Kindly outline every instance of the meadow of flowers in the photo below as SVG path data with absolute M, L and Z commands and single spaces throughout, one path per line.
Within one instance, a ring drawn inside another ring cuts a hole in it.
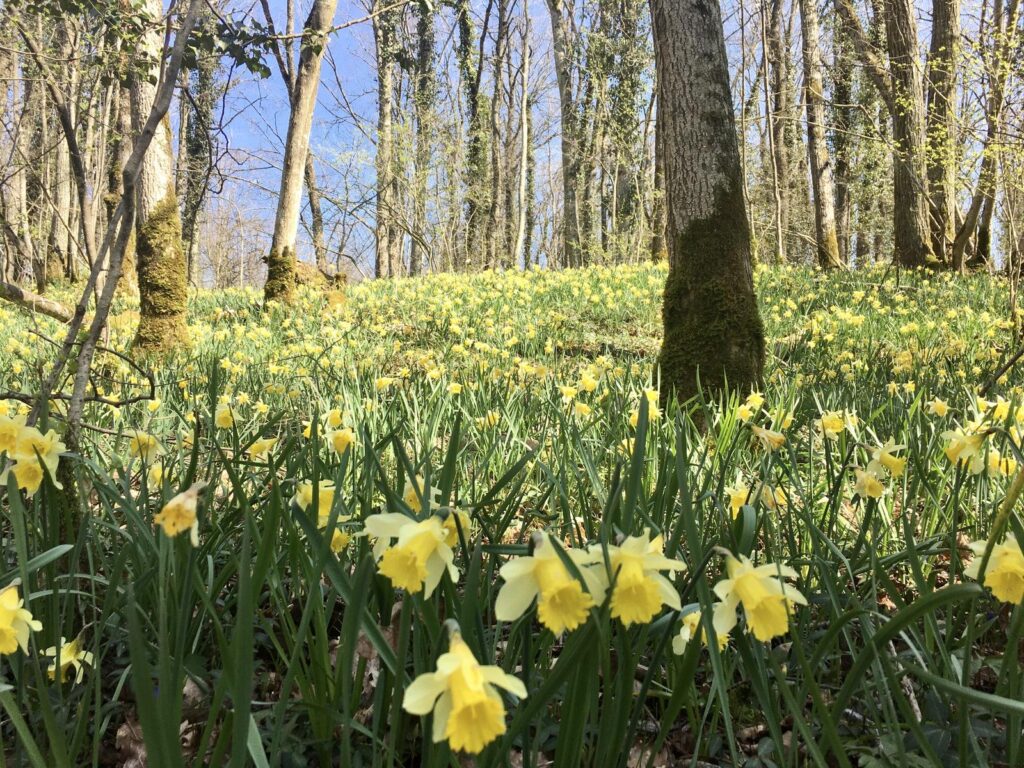
M 0 321 L 9 332 L 0 357 L 0 442 L 5 490 L 0 505 L 0 765 L 313 766 L 1022 765 L 1024 576 L 1020 511 L 1024 375 L 1004 364 L 1016 348 L 1004 283 L 992 278 L 866 270 L 827 278 L 804 268 L 761 268 L 756 275 L 770 351 L 764 386 L 714 402 L 664 403 L 655 371 L 663 268 L 644 266 L 377 281 L 327 293 L 304 291 L 297 306 L 264 308 L 252 292 L 199 293 L 191 304 L 192 346 L 145 373 L 121 358 L 135 324 L 127 304 L 116 316 L 95 372 L 80 455 L 66 451 L 60 398 L 33 428 L 23 418 L 53 350 L 58 327 L 3 306 Z

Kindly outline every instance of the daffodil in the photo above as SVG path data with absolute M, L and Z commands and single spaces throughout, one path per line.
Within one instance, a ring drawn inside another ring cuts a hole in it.
M 806 599 L 798 590 L 782 581 L 788 578 L 797 578 L 797 572 L 785 565 L 767 564 L 755 567 L 749 558 L 742 555 L 738 558 L 728 554 L 726 558 L 727 578 L 715 584 L 714 591 L 721 601 L 714 611 L 714 627 L 717 636 L 728 635 L 738 622 L 738 609 L 742 607 L 746 620 L 747 628 L 759 641 L 766 642 L 787 632 L 789 615 L 792 604 L 807 605 Z
M 163 449 L 156 437 L 143 431 L 136 430 L 130 433 L 129 442 L 129 453 L 134 457 L 139 458 L 147 463 L 163 453 Z
M 325 416 L 325 422 L 329 430 L 336 430 L 340 428 L 343 422 L 344 418 L 343 412 L 339 409 L 335 408 L 330 410 Z
M 1000 451 L 994 448 L 990 448 L 987 453 L 986 468 L 986 472 L 988 476 L 993 477 L 1007 476 L 1015 474 L 1017 470 L 1018 463 L 1012 455 L 1003 456 Z
M 70 642 L 66 642 L 65 638 L 61 638 L 61 645 L 59 655 L 60 681 L 66 680 L 69 671 L 74 670 L 74 683 L 81 683 L 84 676 L 84 666 L 94 666 L 94 658 L 91 652 L 82 649 L 81 635 Z M 54 658 L 48 668 L 48 675 L 51 680 L 55 680 L 57 675 L 58 651 L 56 647 L 51 647 L 42 652 L 44 656 Z
M 855 468 L 855 479 L 854 492 L 859 496 L 863 498 L 872 498 L 877 499 L 883 497 L 885 490 L 885 486 L 880 480 L 876 471 L 872 471 L 870 466 L 866 471 L 859 468 Z
M 453 750 L 477 754 L 506 731 L 504 703 L 496 688 L 507 690 L 520 699 L 527 698 L 526 688 L 520 680 L 504 672 L 500 667 L 480 664 L 458 632 L 453 631 L 449 643 L 449 651 L 439 657 L 435 671 L 419 675 L 404 692 L 402 707 L 410 714 L 423 716 L 433 711 L 432 739 L 436 744 L 446 740 Z
M 950 409 L 948 404 L 940 398 L 936 397 L 928 403 L 926 409 L 929 414 L 942 418 L 946 416 Z
M 459 543 L 459 528 L 461 528 L 462 534 L 465 538 L 469 538 L 472 532 L 472 520 L 469 514 L 463 510 L 453 507 L 448 510 L 448 514 L 443 519 L 443 526 L 445 533 L 445 543 L 450 547 L 454 549 Z
M 327 525 L 334 500 L 336 490 L 333 482 L 326 480 L 320 480 L 317 487 L 317 505 L 318 527 L 322 528 Z M 313 485 L 309 482 L 302 482 L 297 484 L 295 493 L 291 500 L 303 512 L 307 511 L 313 501 Z
M 761 443 L 764 449 L 770 452 L 777 450 L 785 443 L 786 439 L 783 433 L 756 425 L 752 425 L 751 429 L 754 435 Z
M 1013 534 L 1008 534 L 1004 543 L 994 545 L 984 575 L 979 575 L 981 565 L 987 542 L 983 540 L 974 542 L 969 545 L 974 555 L 963 573 L 968 577 L 977 580 L 990 589 L 995 597 L 1000 601 L 1012 604 L 1021 604 L 1024 600 L 1024 552 Z
M 701 644 L 706 646 L 708 642 L 707 634 L 701 627 L 703 619 L 699 606 L 692 606 L 690 610 L 685 609 L 681 617 L 680 630 L 673 639 L 673 652 L 677 655 L 683 655 L 690 641 L 699 636 Z M 716 637 L 720 651 L 727 647 L 729 639 L 728 634 L 721 634 Z
M 823 413 L 817 423 L 822 433 L 827 439 L 834 440 L 838 439 L 839 435 L 846 430 L 846 420 L 843 413 L 839 411 L 828 411 Z
M 423 590 L 425 597 L 430 597 L 446 570 L 453 581 L 458 580 L 459 572 L 454 563 L 453 549 L 446 543 L 447 533 L 440 517 L 434 514 L 420 522 L 401 513 L 382 513 L 368 517 L 365 522 L 365 529 L 368 535 L 375 539 L 374 554 L 378 562 L 378 571 L 390 580 L 393 586 L 414 594 Z
M 21 429 L 15 445 L 8 455 L 16 463 L 11 470 L 14 474 L 19 486 L 30 495 L 39 489 L 44 476 L 44 467 L 58 489 L 62 487 L 56 478 L 60 456 L 67 448 L 53 430 L 49 430 L 45 435 L 33 427 L 26 426 Z M 6 483 L 7 472 L 0 474 L 0 483 Z
M 900 478 L 904 472 L 907 461 L 907 459 L 895 456 L 894 453 L 907 447 L 903 445 L 896 445 L 894 440 L 889 439 L 881 446 L 875 449 L 872 453 L 872 461 L 877 462 L 887 470 L 893 478 Z
M 166 536 L 173 538 L 186 530 L 190 531 L 190 540 L 193 547 L 198 546 L 198 525 L 197 510 L 199 493 L 205 488 L 206 484 L 202 482 L 194 484 L 168 501 L 154 518 L 154 524 L 159 525 Z
M 0 416 L 0 453 L 5 453 L 9 454 L 13 453 L 24 431 L 26 418 L 23 416 L 10 416 L 6 415 Z
M 663 541 L 661 535 L 650 539 L 650 531 L 646 529 L 642 535 L 627 537 L 621 544 L 608 546 L 608 560 L 610 564 L 610 572 L 600 568 L 596 572 L 604 589 L 611 589 L 610 605 L 612 617 L 620 620 L 625 626 L 648 622 L 666 605 L 676 610 L 680 609 L 679 595 L 672 583 L 660 571 L 666 571 L 671 574 L 685 570 L 686 566 L 683 562 L 666 558 L 663 553 Z M 594 549 L 593 556 L 604 558 L 599 549 Z
M 330 548 L 333 553 L 337 554 L 346 549 L 351 541 L 351 535 L 339 528 L 336 528 L 333 532 L 330 544 Z
M 41 622 L 34 620 L 31 613 L 24 606 L 24 602 L 19 596 L 17 583 L 13 583 L 0 592 L 0 655 L 8 655 L 13 653 L 20 647 L 23 652 L 27 652 L 30 632 L 34 631 L 39 632 L 42 628 Z
M 750 496 L 750 489 L 738 476 L 734 485 L 724 487 L 725 493 L 729 496 L 730 510 L 734 519 L 738 516 L 743 505 L 747 503 Z
M 325 433 L 325 439 L 332 450 L 340 456 L 344 454 L 352 445 L 356 443 L 356 437 L 354 431 L 350 428 L 346 427 L 341 429 L 332 430 Z
M 514 559 L 502 566 L 499 573 L 505 582 L 498 595 L 495 605 L 495 616 L 499 621 L 511 622 L 522 616 L 536 597 L 540 622 L 555 634 L 574 630 L 584 623 L 592 607 L 604 601 L 604 586 L 596 571 L 595 558 L 592 554 L 569 548 L 564 549 L 565 556 L 577 566 L 586 588 L 573 576 L 562 560 L 550 536 L 539 532 L 533 535 L 533 550 L 531 555 Z
M 246 451 L 246 455 L 250 458 L 259 460 L 266 459 L 277 443 L 277 438 L 266 438 L 257 440 L 251 444 Z
M 236 420 L 236 415 L 234 410 L 229 403 L 221 403 L 216 406 L 214 420 L 215 426 L 219 429 L 229 429 L 235 426 Z
M 984 447 L 985 437 L 984 433 L 958 427 L 957 429 L 944 432 L 942 436 L 947 442 L 944 452 L 948 460 L 952 463 L 959 466 L 966 466 L 972 474 L 978 474 L 985 469 Z

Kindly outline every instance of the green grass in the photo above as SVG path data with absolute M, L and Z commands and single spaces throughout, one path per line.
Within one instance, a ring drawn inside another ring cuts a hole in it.
M 190 307 L 195 346 L 154 370 L 159 404 L 88 405 L 85 455 L 63 457 L 77 479 L 79 502 L 47 484 L 28 500 L 10 483 L 0 509 L 0 589 L 17 577 L 42 630 L 32 636 L 30 652 L 0 657 L 0 765 L 100 766 L 145 748 L 150 765 L 449 766 L 463 759 L 430 739 L 430 721 L 401 711 L 402 691 L 448 649 L 444 623 L 454 618 L 480 663 L 497 664 L 526 683 L 527 699 L 506 698 L 508 731 L 476 759 L 478 765 L 603 765 L 944 765 L 1022 764 L 1022 689 L 1018 659 L 1024 608 L 1005 604 L 964 574 L 970 542 L 1021 530 L 1019 510 L 997 517 L 1014 477 L 952 464 L 944 453 L 947 431 L 983 416 L 985 466 L 994 451 L 1021 461 L 1017 416 L 1023 376 L 1013 368 L 987 394 L 1010 401 L 1006 419 L 978 413 L 975 396 L 1014 350 L 1003 282 L 986 277 L 894 274 L 875 269 L 827 278 L 803 268 L 760 270 L 756 278 L 770 344 L 763 408 L 748 424 L 737 416 L 743 392 L 724 403 L 690 403 L 650 412 L 645 391 L 655 389 L 662 269 L 633 268 L 437 277 L 354 286 L 339 307 L 320 294 L 304 293 L 297 308 L 261 311 L 255 292 L 201 293 Z M 534 608 L 509 625 L 493 618 L 501 564 L 527 552 L 530 531 L 548 529 L 569 546 L 604 546 L 648 527 L 663 534 L 667 553 L 689 565 L 674 581 L 684 609 L 710 613 L 724 565 L 720 549 L 794 567 L 808 607 L 795 607 L 786 635 L 764 644 L 738 626 L 723 649 L 693 641 L 675 656 L 678 613 L 666 609 L 647 625 L 624 628 L 603 604 L 578 630 L 558 638 L 539 625 Z M 454 548 L 459 582 L 445 578 L 430 599 L 397 591 L 377 571 L 361 521 L 381 511 L 412 513 L 405 491 L 417 475 L 425 481 L 420 499 L 468 511 L 474 524 Z M 0 321 L 14 330 L 0 356 L 0 388 L 32 392 L 51 352 L 33 331 L 57 337 L 57 327 L 0 308 Z M 165 536 L 152 520 L 166 502 L 198 480 L 210 483 L 199 507 L 199 547 Z M 80 684 L 50 682 L 41 650 L 80 633 L 96 660 Z M 316 520 L 290 502 L 298 481 L 336 485 L 327 531 L 339 526 L 354 538 L 337 556 Z M 883 476 L 885 495 L 874 500 L 854 495 L 855 472 L 891 437 L 908 463 L 901 477 Z M 121 400 L 146 390 L 140 374 L 106 354 L 94 380 L 99 392 Z M 137 428 L 155 434 L 164 448 L 159 479 L 128 452 L 127 433 Z M 325 417 L 337 408 L 359 441 L 340 458 L 323 441 Z M 779 451 L 764 451 L 750 427 L 776 424 L 787 413 L 794 417 Z M 857 414 L 857 424 L 830 441 L 816 423 L 832 409 Z M 112 322 L 111 349 L 123 349 L 133 333 L 130 307 L 121 307 Z M 755 491 L 733 520 L 727 490 L 739 479 Z M 213 414 L 226 397 L 238 412 L 234 427 L 217 429 Z M 782 489 L 789 503 L 773 511 L 755 490 L 761 484 Z M 266 436 L 279 439 L 268 460 L 251 459 L 244 450 Z M 950 403 L 946 418 L 927 412 L 934 397 Z M 593 393 L 580 386 L 584 370 L 599 382 Z M 580 388 L 569 405 L 558 386 Z M 48 424 L 62 430 L 58 401 Z

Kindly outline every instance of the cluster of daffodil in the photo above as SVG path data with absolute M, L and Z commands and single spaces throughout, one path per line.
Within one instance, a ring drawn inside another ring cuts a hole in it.
M 12 655 L 19 650 L 23 653 L 28 653 L 30 636 L 34 632 L 40 632 L 43 628 L 42 623 L 34 618 L 19 593 L 19 585 L 16 581 L 0 591 L 0 656 Z M 60 646 L 49 647 L 42 652 L 43 657 L 51 659 L 47 671 L 50 679 L 67 680 L 69 672 L 73 672 L 73 682 L 81 683 L 84 673 L 84 666 L 93 666 L 94 658 L 92 653 L 84 649 L 81 635 L 68 643 L 63 637 Z
M 610 616 L 627 627 L 650 623 L 666 608 L 681 613 L 680 596 L 670 577 L 687 569 L 683 562 L 665 557 L 663 538 L 648 531 L 622 538 L 617 544 L 595 544 L 584 549 L 569 548 L 548 532 L 534 532 L 529 555 L 510 560 L 499 569 L 504 582 L 495 601 L 494 616 L 500 622 L 514 622 L 536 605 L 537 620 L 555 635 L 576 631 L 607 600 Z M 490 685 L 499 685 L 522 699 L 527 695 L 523 684 L 496 667 L 480 667 L 460 635 L 453 633 L 449 652 L 439 658 L 436 672 L 422 674 L 406 691 L 403 706 L 414 715 L 434 712 L 433 740 L 447 740 L 453 749 L 478 752 L 505 731 L 505 705 Z M 460 528 L 468 534 L 470 521 L 465 512 L 442 509 L 419 520 L 400 513 L 380 513 L 366 518 L 365 531 L 372 539 L 379 572 L 396 588 L 430 597 L 446 573 L 455 582 L 460 577 L 453 555 Z M 725 552 L 726 577 L 713 587 L 720 600 L 712 609 L 714 631 L 722 648 L 743 613 L 747 631 L 762 642 L 786 634 L 793 607 L 807 602 L 802 594 L 784 581 L 798 576 L 791 567 L 768 564 L 754 566 L 749 558 Z M 672 648 L 681 655 L 700 624 L 699 608 L 684 613 Z
M 0 414 L 0 455 L 5 455 L 8 465 L 0 474 L 0 483 L 6 484 L 9 476 L 13 476 L 18 487 L 30 496 L 37 492 L 47 473 L 57 488 L 62 487 L 57 479 L 57 471 L 60 458 L 66 447 L 52 428 L 44 434 L 34 426 L 27 426 L 24 413 L 9 415 L 9 406 L 5 403 L 5 413 Z

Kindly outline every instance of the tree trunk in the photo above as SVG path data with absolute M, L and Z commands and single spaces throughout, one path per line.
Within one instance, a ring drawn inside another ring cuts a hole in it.
M 324 226 L 321 197 L 315 171 L 312 152 L 307 152 L 304 173 L 304 178 L 310 210 L 311 234 L 317 268 L 323 272 L 327 270 L 327 251 L 324 234 Z
M 931 44 L 928 59 L 927 104 L 928 167 L 927 171 L 932 245 L 936 258 L 945 263 L 950 260 L 952 244 L 955 236 L 954 219 L 956 184 L 956 62 L 959 34 L 959 0 L 932 0 L 932 17 Z
M 885 26 L 893 95 L 894 183 L 894 245 L 896 257 L 901 265 L 910 267 L 921 266 L 934 259 L 928 213 L 924 100 L 916 22 L 912 0 L 885 0 Z
M 433 150 L 433 117 L 437 88 L 434 70 L 435 38 L 435 11 L 431 4 L 421 1 L 417 7 L 417 54 L 413 79 L 413 98 L 415 129 L 415 164 L 412 193 L 414 234 L 411 244 L 409 272 L 412 276 L 421 272 L 424 261 L 429 261 L 430 255 L 427 246 L 427 211 L 428 179 Z
M 720 8 L 717 0 L 651 0 L 659 96 L 658 130 L 663 132 L 668 216 L 669 273 L 665 289 L 663 315 L 665 333 L 660 358 L 663 398 L 674 392 L 683 401 L 701 390 L 719 394 L 728 386 L 740 392 L 760 381 L 764 358 L 764 333 L 753 288 L 750 235 L 744 207 L 741 171 Z
M 195 71 L 187 78 L 189 95 L 180 128 L 179 142 L 184 145 L 184 162 L 179 169 L 182 179 L 182 228 L 190 282 L 198 285 L 202 279 L 198 264 L 198 244 L 196 240 L 197 225 L 204 203 L 213 166 L 214 139 L 212 129 L 215 94 L 215 78 L 219 57 L 215 55 L 199 55 Z M 215 31 L 213 15 L 207 11 L 200 23 L 208 34 Z
M 375 39 L 378 87 L 377 149 L 376 162 L 376 247 L 375 272 L 377 277 L 401 277 L 400 243 L 395 242 L 394 210 L 395 206 L 393 179 L 394 167 L 393 105 L 394 83 L 394 66 L 396 47 L 394 10 L 387 10 L 374 17 L 373 25 Z M 378 0 L 374 6 L 375 10 L 386 0 Z
M 816 0 L 799 0 L 801 17 L 808 143 L 808 154 L 814 201 L 817 261 L 822 269 L 842 268 L 844 264 L 840 256 L 836 224 L 833 167 L 825 139 L 825 116 L 823 76 L 823 66 L 820 47 L 818 18 Z
M 187 275 L 178 204 L 174 186 L 174 159 L 170 120 L 165 114 L 144 157 L 137 184 L 136 241 L 136 259 L 139 287 L 140 319 L 133 345 L 137 350 L 154 354 L 165 354 L 188 343 L 188 335 L 185 319 L 187 300 Z M 132 77 L 130 92 L 132 126 L 134 135 L 140 134 L 150 114 L 157 92 L 156 77 L 150 78 L 143 74 Z M 163 47 L 163 29 L 159 26 L 148 29 L 141 41 L 154 68 L 158 68 Z M 145 9 L 151 19 L 159 20 L 163 13 L 162 0 L 146 0 Z
M 770 86 L 770 102 L 767 107 L 773 168 L 773 181 L 776 191 L 776 222 L 777 238 L 776 259 L 781 262 L 787 258 L 787 245 L 790 222 L 790 179 L 787 141 L 788 137 L 787 124 L 790 118 L 789 87 L 789 52 L 785 42 L 783 23 L 784 15 L 783 0 L 772 0 L 769 22 L 765 31 L 767 36 L 766 55 L 771 77 L 766 82 L 766 87 Z
M 1002 121 L 1005 103 L 1006 80 L 1011 68 L 1010 57 L 1012 48 L 1009 31 L 1016 31 L 1019 18 L 1019 0 L 1010 0 L 1005 17 L 1002 0 L 995 0 L 991 25 L 993 32 L 990 39 L 991 52 L 987 63 L 990 87 L 985 109 L 986 131 L 983 147 L 981 166 L 971 203 L 953 242 L 951 259 L 953 268 L 959 271 L 963 269 L 967 247 L 973 235 L 978 231 L 978 247 L 971 261 L 978 266 L 987 255 L 990 243 L 990 227 L 998 172 L 999 157 L 997 141 L 1002 130 Z M 983 235 L 978 223 L 984 224 L 986 229 Z
M 840 14 L 835 23 L 833 82 L 834 123 L 833 144 L 835 151 L 835 210 L 840 259 L 845 264 L 849 264 L 852 233 L 852 203 L 851 192 L 852 174 L 851 161 L 854 154 L 854 133 L 855 110 L 853 90 L 854 65 L 853 36 L 847 28 L 847 19 Z
M 568 37 L 567 23 L 563 16 L 563 0 L 547 0 L 552 27 L 552 39 L 554 62 L 559 95 L 561 122 L 561 142 L 563 207 L 562 226 L 562 265 L 570 267 L 581 266 L 584 258 L 581 241 L 581 231 L 586 222 L 582 220 L 579 187 L 581 169 L 579 116 L 572 81 L 570 44 Z
M 268 270 L 264 291 L 265 301 L 279 300 L 288 303 L 292 300 L 295 285 L 296 255 L 295 250 L 308 148 L 320 77 L 321 62 L 327 43 L 327 35 L 333 21 L 337 0 L 314 0 L 304 26 L 294 83 L 274 231 L 270 253 L 267 260 Z
M 660 127 L 662 116 L 662 105 L 659 99 L 657 103 L 657 110 L 655 122 L 653 199 L 652 201 L 650 254 L 652 261 L 658 262 L 665 261 L 668 256 L 667 252 L 666 231 L 667 223 L 665 199 L 665 167 L 664 132 Z
M 520 100 L 520 148 L 518 190 L 517 197 L 519 206 L 515 242 L 511 256 L 514 265 L 521 263 L 524 269 L 529 263 L 529 252 L 525 251 L 527 222 L 532 201 L 528 201 L 531 142 L 531 127 L 530 114 L 531 100 L 529 86 L 531 53 L 530 48 L 530 28 L 529 17 L 525 4 L 523 10 L 521 93 Z

